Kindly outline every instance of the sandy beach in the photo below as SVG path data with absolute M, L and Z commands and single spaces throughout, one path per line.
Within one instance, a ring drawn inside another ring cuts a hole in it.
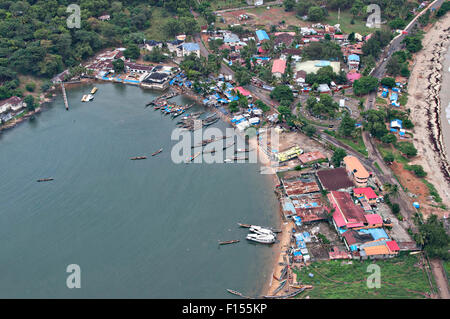
M 445 145 L 443 136 L 450 135 L 449 126 L 442 123 L 442 114 L 449 102 L 450 93 L 448 89 L 448 80 L 444 86 L 442 73 L 449 73 L 443 67 L 444 58 L 448 51 L 450 40 L 450 15 L 448 14 L 437 22 L 425 35 L 422 41 L 423 49 L 415 56 L 413 69 L 408 84 L 408 92 L 409 96 L 406 108 L 411 110 L 411 118 L 415 125 L 413 132 L 414 136 L 414 144 L 418 151 L 418 156 L 411 164 L 421 164 L 428 174 L 427 178 L 437 189 L 445 206 L 450 207 L 450 171 L 449 150 Z

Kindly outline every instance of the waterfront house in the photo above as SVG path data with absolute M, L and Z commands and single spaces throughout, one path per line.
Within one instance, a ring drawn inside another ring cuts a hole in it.
M 14 96 L 0 102 L 0 114 L 7 113 L 5 112 L 11 111 L 15 112 L 19 110 L 24 107 L 23 99 L 19 98 L 21 97 Z
M 125 62 L 125 70 L 128 72 L 138 73 L 142 74 L 147 72 L 148 73 L 152 71 L 153 67 L 154 66 L 140 64 L 131 62 Z
M 368 182 L 369 174 L 367 170 L 365 168 L 361 163 L 358 158 L 349 155 L 343 158 L 347 172 L 357 187 L 366 187 Z
M 162 90 L 167 88 L 169 84 L 170 76 L 168 73 L 164 72 L 152 72 L 141 82 L 141 86 L 147 88 L 158 89 Z

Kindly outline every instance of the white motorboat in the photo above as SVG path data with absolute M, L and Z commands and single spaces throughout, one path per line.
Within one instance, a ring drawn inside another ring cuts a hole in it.
M 248 229 L 252 232 L 257 233 L 255 234 L 265 235 L 269 235 L 276 236 L 274 232 L 271 230 L 266 228 L 260 227 L 262 226 L 250 225 L 252 226 Z
M 276 240 L 274 236 L 273 235 L 259 234 L 253 233 L 251 233 L 247 235 L 246 239 L 248 240 L 266 244 L 270 244 L 275 242 Z
M 88 94 L 86 100 L 86 101 L 90 101 L 93 100 L 94 96 L 92 94 Z

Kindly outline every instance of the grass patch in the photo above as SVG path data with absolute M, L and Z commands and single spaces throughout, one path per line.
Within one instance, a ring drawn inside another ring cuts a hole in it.
M 409 159 L 405 158 L 399 151 L 394 148 L 393 148 L 389 146 L 390 145 L 386 146 L 381 143 L 377 143 L 377 148 L 382 156 L 383 157 L 385 157 L 388 153 L 392 153 L 394 156 L 394 160 L 399 163 L 406 164 L 410 163 L 409 162 Z
M 380 97 L 376 97 L 376 103 L 378 104 L 382 104 L 386 105 L 387 103 L 388 102 L 384 99 Z
M 366 35 L 373 32 L 373 29 L 366 27 L 366 20 L 362 20 L 357 18 L 353 19 L 352 14 L 348 11 L 342 11 L 341 9 L 340 15 L 340 19 L 338 19 L 338 11 L 329 11 L 329 14 L 323 22 L 323 23 L 331 25 L 340 24 L 340 28 L 343 33 L 348 33 L 348 34 L 352 32 L 359 33 L 362 35 Z M 351 24 L 352 19 L 354 20 L 354 24 Z M 384 27 L 386 26 L 382 26 L 382 28 Z
M 408 94 L 405 92 L 403 92 L 401 96 L 398 99 L 398 101 L 400 105 L 405 106 L 407 104 L 408 100 Z
M 382 169 L 381 168 L 377 162 L 374 162 L 374 166 L 377 168 L 380 173 L 382 173 Z
M 366 157 L 368 157 L 368 152 L 365 146 L 363 139 L 361 135 L 358 136 L 357 140 L 351 139 L 343 138 L 339 136 L 334 132 L 329 130 L 324 130 L 325 133 L 335 138 L 339 141 L 349 146 L 356 151 Z
M 418 255 L 414 255 L 404 254 L 392 259 L 375 261 L 353 261 L 352 265 L 344 264 L 340 261 L 313 262 L 309 267 L 304 267 L 300 270 L 296 271 L 298 280 L 305 284 L 313 285 L 313 289 L 307 290 L 299 295 L 299 299 L 307 295 L 313 298 L 351 299 L 356 298 L 424 298 L 424 293 L 430 292 L 430 288 L 427 277 L 423 269 L 414 265 L 420 261 Z M 373 263 L 381 267 L 381 287 L 377 289 L 369 289 L 367 286 L 367 277 L 371 274 L 367 272 L 367 267 Z M 313 278 L 309 277 L 309 273 L 315 274 Z
M 239 7 L 248 6 L 248 5 L 245 0 L 217 0 L 209 2 L 211 3 L 211 8 L 213 11 L 218 10 L 233 8 Z
M 307 124 L 310 124 L 319 126 L 324 127 L 328 127 L 328 125 L 327 124 L 323 124 L 319 122 L 318 122 L 308 119 L 301 114 L 299 113 L 297 117 L 299 121 L 303 122 Z

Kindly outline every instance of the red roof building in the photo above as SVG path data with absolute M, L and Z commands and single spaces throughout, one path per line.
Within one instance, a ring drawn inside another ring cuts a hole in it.
M 397 243 L 395 243 L 397 242 L 393 240 L 391 241 L 386 242 L 386 244 L 390 252 L 394 254 L 398 253 L 400 250 L 400 249 Z
M 381 216 L 377 214 L 366 214 L 365 216 L 368 226 L 376 228 L 382 227 L 383 225 L 383 221 Z
M 354 204 L 350 194 L 346 192 L 332 191 L 327 195 L 329 200 L 331 204 L 335 209 L 333 216 L 333 222 L 336 228 L 346 229 L 364 227 L 367 223 L 363 210 L 360 206 Z
M 361 188 L 354 188 L 353 190 L 355 197 L 361 198 L 362 197 L 367 200 L 370 204 L 375 204 L 378 197 L 374 190 L 370 187 L 365 187 Z
M 276 77 L 280 77 L 285 73 L 286 65 L 286 61 L 281 59 L 277 59 L 273 61 L 272 72 L 272 74 Z
M 246 97 L 251 97 L 251 92 L 247 90 L 240 86 L 238 88 L 237 86 L 234 90 L 239 92 L 242 95 Z

